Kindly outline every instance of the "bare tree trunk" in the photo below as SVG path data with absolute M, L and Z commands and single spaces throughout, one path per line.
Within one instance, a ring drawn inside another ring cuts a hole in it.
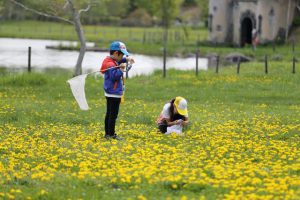
M 72 16 L 74 23 L 76 32 L 78 37 L 80 41 L 80 50 L 79 54 L 75 68 L 75 76 L 83 74 L 82 73 L 82 64 L 83 60 L 86 50 L 86 42 L 84 34 L 80 20 L 80 15 L 78 11 L 75 8 L 72 0 L 68 0 L 72 14 Z
M 80 20 L 80 13 L 83 12 L 87 12 L 90 8 L 90 3 L 87 8 L 78 11 L 75 7 L 73 3 L 73 0 L 66 0 L 67 6 L 68 4 L 72 14 L 72 21 L 69 20 L 62 17 L 57 16 L 53 15 L 50 15 L 44 12 L 41 12 L 37 10 L 29 8 L 23 4 L 15 0 L 11 0 L 9 1 L 25 9 L 26 10 L 30 11 L 42 16 L 57 19 L 70 23 L 75 26 L 75 29 L 80 42 L 80 50 L 79 54 L 75 68 L 75 75 L 81 75 L 82 73 L 82 62 L 85 54 L 86 48 L 86 42 L 83 29 Z

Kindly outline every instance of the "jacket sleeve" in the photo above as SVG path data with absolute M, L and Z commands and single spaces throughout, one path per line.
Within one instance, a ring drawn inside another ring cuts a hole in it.
M 118 63 L 118 64 L 125 63 L 127 62 L 126 57 L 123 57 Z
M 108 70 L 109 75 L 110 79 L 110 80 L 115 81 L 121 80 L 119 79 L 122 77 L 123 73 L 119 68 L 112 68 Z

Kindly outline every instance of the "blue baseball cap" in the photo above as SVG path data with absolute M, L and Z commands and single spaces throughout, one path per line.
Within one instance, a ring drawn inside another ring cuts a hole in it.
M 127 50 L 126 51 L 126 47 L 125 44 L 119 41 L 116 41 L 112 42 L 110 46 L 110 50 L 119 51 L 121 51 L 124 55 L 128 56 L 129 54 Z

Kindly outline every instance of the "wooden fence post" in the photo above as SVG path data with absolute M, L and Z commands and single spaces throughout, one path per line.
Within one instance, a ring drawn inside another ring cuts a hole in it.
M 28 50 L 28 71 L 30 74 L 31 70 L 31 48 L 29 45 Z
M 237 70 L 237 74 L 241 73 L 240 72 L 240 57 L 238 57 Z
M 220 58 L 218 54 L 216 57 L 216 73 L 220 72 L 219 71 L 219 62 Z
M 268 57 L 269 56 L 265 55 L 265 74 L 268 74 Z
M 292 73 L 295 74 L 296 72 L 296 59 L 294 55 L 293 58 L 293 68 Z
M 196 53 L 196 76 L 198 76 L 199 71 L 198 73 L 199 69 L 198 71 L 198 66 L 199 62 L 198 64 L 199 54 L 199 48 L 197 48 Z
M 163 76 L 165 79 L 166 75 L 166 57 L 167 51 L 166 47 L 163 47 Z

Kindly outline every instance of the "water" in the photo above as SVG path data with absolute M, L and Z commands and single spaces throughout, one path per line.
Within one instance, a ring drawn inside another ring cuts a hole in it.
M 76 45 L 76 42 L 65 41 L 45 40 L 23 39 L 0 38 L 0 66 L 11 68 L 22 68 L 26 69 L 28 64 L 28 47 L 31 46 L 31 66 L 36 69 L 42 69 L 56 67 L 70 69 L 74 69 L 79 52 L 75 51 L 65 51 L 49 49 L 46 49 L 46 46 L 56 46 L 61 44 L 66 45 Z M 163 68 L 163 61 L 162 57 L 141 55 L 139 54 L 131 54 L 135 59 L 135 63 L 129 73 L 130 77 L 138 75 L 148 75 L 154 72 L 154 70 L 161 69 Z M 108 56 L 108 52 L 86 52 L 82 65 L 83 72 L 99 71 L 102 62 L 105 57 Z M 172 68 L 182 70 L 195 70 L 196 62 L 196 58 L 177 58 L 171 57 L 167 59 L 167 69 Z M 206 58 L 199 58 L 198 62 L 199 70 L 207 70 L 208 62 Z M 87 46 L 93 46 L 93 43 L 87 43 Z

